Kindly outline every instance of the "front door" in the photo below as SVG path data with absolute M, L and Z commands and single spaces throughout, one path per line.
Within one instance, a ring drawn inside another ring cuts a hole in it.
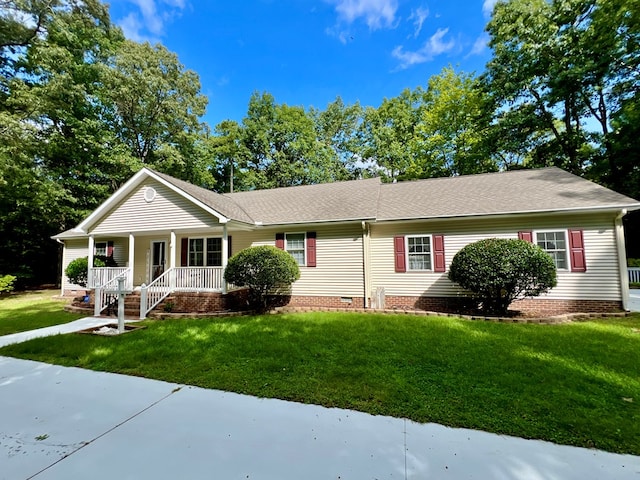
M 166 241 L 153 241 L 151 245 L 151 282 L 163 274 L 165 270 L 166 258 Z

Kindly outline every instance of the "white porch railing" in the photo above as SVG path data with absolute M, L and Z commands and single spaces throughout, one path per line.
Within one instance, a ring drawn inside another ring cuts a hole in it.
M 175 267 L 175 291 L 223 291 L 224 285 L 224 267 Z
M 627 270 L 628 270 L 629 282 L 638 283 L 640 283 L 640 267 L 628 267 Z
M 147 313 L 157 306 L 172 290 L 171 279 L 176 269 L 169 269 L 148 285 L 142 285 L 140 295 L 140 319 L 146 318 Z
M 107 308 L 109 304 L 109 297 L 118 287 L 118 278 L 125 278 L 125 288 L 130 289 L 131 280 L 130 269 L 125 267 L 111 268 L 108 270 L 122 270 L 117 274 L 104 283 L 100 284 L 95 288 L 94 309 L 94 315 L 99 316 L 103 310 Z M 93 270 L 100 270 L 103 268 L 97 268 Z
M 90 268 L 89 277 L 91 279 L 87 288 L 96 288 L 101 287 L 110 282 L 124 273 L 130 270 L 128 267 L 98 267 L 94 268 Z M 127 290 L 132 288 L 132 278 L 127 278 L 128 282 L 124 283 Z

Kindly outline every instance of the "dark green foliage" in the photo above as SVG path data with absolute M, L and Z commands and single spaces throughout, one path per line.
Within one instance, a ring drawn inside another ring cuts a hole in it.
M 72 283 L 83 287 L 87 287 L 88 275 L 88 257 L 82 257 L 71 261 L 65 270 L 65 274 Z M 99 257 L 94 257 L 94 267 L 101 267 L 110 266 Z M 111 257 L 103 257 L 107 259 Z M 114 266 L 115 262 L 113 262 Z
M 630 267 L 640 267 L 640 259 L 638 258 L 628 258 L 627 261 L 627 266 Z
M 293 257 L 284 251 L 272 246 L 257 246 L 242 250 L 230 258 L 224 274 L 225 280 L 239 287 L 249 287 L 249 301 L 252 307 L 258 310 L 268 310 L 272 296 L 286 293 L 292 283 L 298 279 L 300 275 L 299 267 Z
M 556 267 L 550 256 L 538 246 L 523 240 L 511 239 L 485 239 L 466 246 L 455 255 L 451 264 L 448 276 L 450 280 L 471 291 L 479 302 L 484 312 L 490 314 L 504 315 L 512 301 L 518 298 L 537 296 L 556 286 Z

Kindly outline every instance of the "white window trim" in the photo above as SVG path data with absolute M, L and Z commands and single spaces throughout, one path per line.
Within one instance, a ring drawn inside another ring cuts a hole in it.
M 94 256 L 107 256 L 108 250 L 108 241 L 99 241 L 94 243 Z M 104 245 L 104 253 L 100 253 L 99 250 L 100 249 L 99 245 Z
M 188 248 L 187 255 L 187 263 L 189 267 L 199 267 L 203 268 L 205 267 L 209 267 L 209 265 L 206 265 L 207 261 L 207 239 L 212 238 L 222 239 L 222 237 L 203 237 L 199 236 L 197 237 L 187 237 L 187 244 Z M 202 250 L 203 258 L 203 265 L 199 266 L 195 265 L 191 265 L 191 240 L 203 240 L 203 252 Z M 222 254 L 222 249 L 221 252 L 221 264 L 223 263 Z M 218 268 L 222 266 L 222 265 L 218 266 L 211 266 Z
M 533 230 L 532 234 L 533 236 L 533 241 L 534 245 L 538 245 L 537 238 L 537 233 L 554 233 L 561 232 L 564 234 L 565 244 L 565 268 L 559 268 L 556 266 L 557 271 L 567 272 L 571 272 L 571 267 L 570 248 L 568 234 L 568 229 L 559 228 L 555 229 L 549 229 Z
M 434 272 L 434 263 L 433 240 L 433 236 L 430 234 L 414 234 L 410 235 L 405 235 L 405 256 L 406 272 Z M 429 256 L 429 269 L 414 269 L 410 268 L 410 264 L 409 257 L 410 254 L 409 249 L 409 238 L 429 238 L 429 245 L 430 249 Z
M 307 255 L 307 235 L 306 231 L 304 232 L 284 232 L 284 250 L 291 255 L 288 248 L 288 235 L 303 235 L 303 243 L 304 263 L 298 265 L 301 267 L 306 267 L 308 262 Z

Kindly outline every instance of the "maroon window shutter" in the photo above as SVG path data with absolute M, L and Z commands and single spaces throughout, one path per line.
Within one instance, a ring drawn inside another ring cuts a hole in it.
M 283 250 L 285 249 L 285 234 L 283 233 L 276 233 L 276 235 L 275 246 L 280 249 Z
M 395 271 L 401 273 L 406 271 L 405 241 L 405 236 L 395 236 L 394 239 L 395 265 Z
M 112 241 L 108 241 L 107 243 L 106 256 L 108 257 L 112 257 L 114 252 L 114 242 Z
M 181 266 L 188 266 L 188 238 L 182 238 L 181 241 Z
M 434 262 L 434 272 L 446 272 L 445 264 L 444 243 L 444 235 L 432 235 L 433 240 Z
M 520 240 L 524 240 L 530 243 L 533 243 L 533 236 L 531 231 L 521 231 L 519 232 L 518 233 L 518 237 Z
M 306 237 L 307 259 L 306 267 L 316 267 L 316 232 L 307 232 Z
M 227 239 L 228 258 L 230 258 L 232 255 L 232 236 L 228 236 Z
M 571 264 L 571 272 L 586 272 L 586 266 L 583 235 L 583 230 L 568 230 L 569 240 L 569 244 Z

